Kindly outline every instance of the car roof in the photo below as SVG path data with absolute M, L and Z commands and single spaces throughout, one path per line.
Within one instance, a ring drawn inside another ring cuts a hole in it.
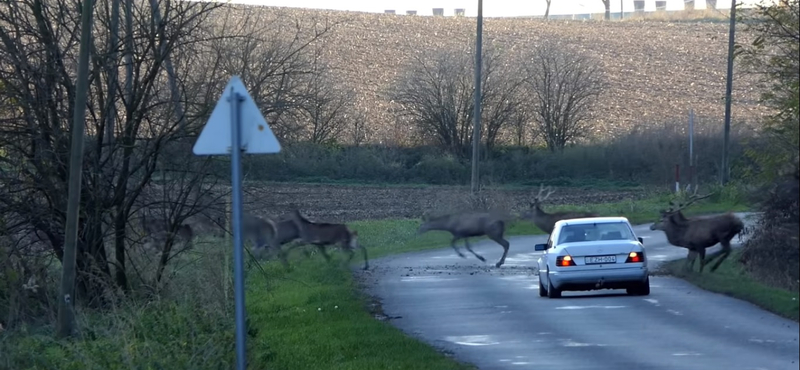
M 626 217 L 616 216 L 610 217 L 596 217 L 573 219 L 559 220 L 555 225 L 555 227 L 559 227 L 567 225 L 583 225 L 599 223 L 618 223 L 620 222 L 629 223 L 629 221 Z

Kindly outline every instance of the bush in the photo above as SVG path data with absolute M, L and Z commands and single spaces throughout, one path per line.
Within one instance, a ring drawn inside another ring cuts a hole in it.
M 675 164 L 681 165 L 681 178 L 684 183 L 689 177 L 689 169 L 687 165 L 688 141 L 681 122 L 656 125 L 643 125 L 610 141 L 586 143 L 565 148 L 563 152 L 553 153 L 543 147 L 499 146 L 484 154 L 480 164 L 481 180 L 497 184 L 536 185 L 543 183 L 555 186 L 596 186 L 600 184 L 611 186 L 635 186 L 647 184 L 674 184 Z M 470 182 L 471 170 L 471 158 L 457 157 L 430 146 L 407 147 L 365 146 L 354 147 L 326 144 L 286 143 L 282 152 L 276 155 L 245 157 L 243 163 L 248 180 L 295 182 L 340 182 L 382 184 L 393 183 L 419 183 L 449 185 L 462 185 Z M 697 162 L 696 170 L 698 181 L 704 183 L 717 181 L 720 173 L 719 160 L 722 151 L 718 121 L 698 119 L 694 145 Z M 752 172 L 753 162 L 742 154 L 748 148 L 758 149 L 762 143 L 760 138 L 751 136 L 743 124 L 735 124 L 731 134 L 731 151 L 732 175 L 742 179 Z M 228 176 L 229 161 L 219 160 L 218 165 L 219 175 Z
M 740 260 L 755 277 L 769 285 L 790 290 L 797 290 L 800 283 L 800 272 L 797 268 L 800 264 L 800 244 L 797 237 L 800 232 L 800 197 L 798 187 L 798 177 L 796 173 L 792 178 L 786 179 L 777 184 L 761 189 L 756 193 L 756 197 L 760 202 L 759 208 L 763 212 L 757 228 L 753 231 L 752 237 L 745 243 Z
M 58 369 L 99 369 L 144 368 L 219 369 L 229 368 L 234 359 L 234 342 L 232 284 L 229 263 L 219 263 L 226 260 L 227 250 L 205 240 L 197 240 L 195 250 L 177 256 L 168 268 L 164 283 L 155 296 L 148 284 L 154 271 L 144 264 L 138 274 L 131 274 L 132 289 L 126 297 L 119 297 L 115 305 L 102 310 L 78 309 L 77 324 L 82 337 L 74 341 L 59 341 L 54 339 L 55 299 L 25 300 L 29 306 L 12 305 L 3 295 L 16 292 L 6 289 L 7 285 L 15 281 L 8 278 L 10 269 L 0 274 L 0 306 L 3 314 L 16 319 L 4 326 L 6 330 L 0 334 L 0 369 L 49 369 L 58 363 Z M 54 298 L 58 283 L 51 278 L 45 291 L 39 290 L 42 295 Z M 146 256 L 132 255 L 131 263 L 146 261 Z M 18 297 L 36 297 L 29 293 L 25 296 L 16 293 Z M 35 308 L 37 316 L 31 314 Z

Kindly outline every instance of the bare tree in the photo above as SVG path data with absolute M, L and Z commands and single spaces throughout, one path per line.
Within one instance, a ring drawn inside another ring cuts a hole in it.
M 303 113 L 304 123 L 307 139 L 314 143 L 321 143 L 338 139 L 347 124 L 348 112 L 353 110 L 352 103 L 354 99 L 353 91 L 341 88 L 341 83 L 337 83 L 333 77 L 334 70 L 323 60 L 323 50 L 320 46 L 313 50 L 310 73 L 307 77 L 305 89 L 306 100 L 301 104 Z
M 349 125 L 350 141 L 352 145 L 358 147 L 368 140 L 372 133 L 371 129 L 367 123 L 364 114 L 355 110 L 352 110 L 348 121 Z
M 610 0 L 602 0 L 605 10 L 604 16 L 604 20 L 610 20 Z
M 532 100 L 529 108 L 532 112 L 541 134 L 548 148 L 552 151 L 561 151 L 568 143 L 585 135 L 590 127 L 589 121 L 593 106 L 604 88 L 604 79 L 598 63 L 581 51 L 553 41 L 546 41 L 532 49 L 526 67 L 525 85 Z
M 551 3 L 552 0 L 545 0 L 546 4 L 546 9 L 544 14 L 544 18 L 545 20 L 549 19 L 549 15 Z M 609 0 L 605 0 L 603 1 L 607 1 Z
M 337 24 L 326 20 L 310 19 L 299 20 L 284 15 L 279 11 L 266 15 L 250 6 L 229 6 L 218 12 L 216 25 L 207 28 L 208 45 L 198 50 L 199 55 L 194 60 L 191 76 L 186 76 L 192 83 L 209 96 L 209 100 L 216 99 L 230 75 L 239 75 L 270 124 L 272 130 L 281 140 L 299 140 L 303 138 L 307 116 L 305 103 L 311 101 L 309 83 L 314 73 L 314 44 L 321 41 Z M 202 105 L 194 107 L 194 115 L 207 116 L 214 106 Z M 205 64 L 207 68 L 199 68 Z
M 427 51 L 414 55 L 406 71 L 397 81 L 394 88 L 389 91 L 389 98 L 399 104 L 398 118 L 412 123 L 424 138 L 435 142 L 442 148 L 454 154 L 462 156 L 468 154 L 472 135 L 472 120 L 474 101 L 472 47 L 465 44 L 450 49 Z M 516 94 L 521 87 L 521 82 L 514 77 L 514 71 L 503 69 L 500 50 L 490 44 L 484 47 L 482 82 L 482 136 L 488 149 L 494 145 L 502 128 L 510 126 L 519 112 L 522 103 Z
M 162 65 L 167 56 L 196 41 L 192 36 L 209 13 L 220 5 L 201 3 L 171 3 L 161 10 L 161 21 L 154 22 L 152 4 L 127 2 L 124 46 L 116 36 L 118 10 L 108 9 L 110 3 L 103 3 L 94 23 L 95 35 L 88 81 L 90 92 L 85 103 L 76 108 L 77 90 L 73 77 L 77 59 L 78 15 L 68 11 L 74 4 L 65 0 L 27 0 L 16 2 L 5 2 L 0 5 L 0 68 L 0 80 L 5 88 L 0 92 L 4 119 L 0 129 L 0 140 L 5 154 L 0 160 L 0 182 L 7 185 L 0 190 L 0 212 L 12 221 L 9 233 L 18 235 L 31 229 L 38 237 L 36 244 L 45 245 L 60 259 L 64 259 L 64 229 L 66 221 L 70 118 L 79 110 L 86 110 L 86 148 L 81 154 L 84 165 L 76 250 L 76 297 L 92 305 L 102 305 L 116 285 L 123 290 L 127 288 L 125 258 L 129 227 L 128 220 L 148 187 L 164 149 L 186 140 L 177 130 L 178 125 Z M 191 175 L 172 183 L 185 185 L 184 190 L 196 189 L 204 174 L 193 170 L 202 168 L 207 161 L 195 160 L 187 164 L 188 148 L 184 147 L 183 172 Z M 113 66 L 120 66 L 119 53 L 123 48 L 128 68 L 123 96 L 116 95 L 117 84 Z M 112 230 L 117 244 L 114 259 L 109 258 L 105 244 L 107 230 Z M 192 204 L 188 201 L 179 217 L 187 217 Z

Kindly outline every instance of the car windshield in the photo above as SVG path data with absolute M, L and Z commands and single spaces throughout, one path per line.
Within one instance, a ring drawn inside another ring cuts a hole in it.
M 562 227 L 559 237 L 558 244 L 564 243 L 588 241 L 609 240 L 635 240 L 634 235 L 626 223 L 622 222 L 608 222 L 604 223 L 583 224 L 571 225 L 566 225 Z

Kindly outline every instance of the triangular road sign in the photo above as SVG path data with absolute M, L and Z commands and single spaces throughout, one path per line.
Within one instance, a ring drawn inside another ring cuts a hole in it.
M 238 76 L 232 76 L 217 103 L 193 148 L 193 153 L 198 156 L 207 155 L 230 155 L 231 149 L 231 136 L 232 132 L 231 111 L 232 102 L 228 99 L 235 93 L 244 99 L 240 102 L 241 144 L 247 154 L 260 154 L 277 153 L 281 151 L 281 146 L 241 80 Z

